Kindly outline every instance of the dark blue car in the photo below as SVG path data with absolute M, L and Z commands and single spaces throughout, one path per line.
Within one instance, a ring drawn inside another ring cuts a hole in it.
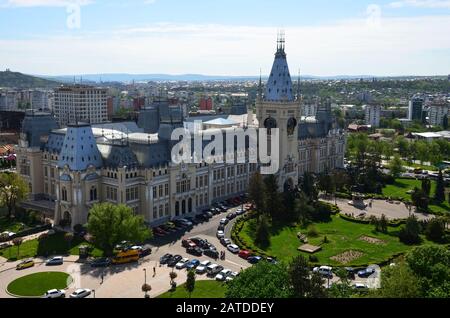
M 197 267 L 200 263 L 201 262 L 197 259 L 192 259 L 194 260 L 189 261 L 186 265 L 187 270 L 193 269 Z
M 97 258 L 99 259 L 95 259 L 90 263 L 91 267 L 108 267 L 111 263 L 110 259 L 108 258 Z
M 247 257 L 247 261 L 251 264 L 255 264 L 259 263 L 262 259 L 262 257 L 258 256 L 252 256 L 248 258 Z
M 363 270 L 359 271 L 358 272 L 358 276 L 362 278 L 366 278 L 371 276 L 371 275 L 375 273 L 375 269 L 370 267 Z

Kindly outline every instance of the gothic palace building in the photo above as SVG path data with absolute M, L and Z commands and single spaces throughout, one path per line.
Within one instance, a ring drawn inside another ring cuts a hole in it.
M 174 165 L 171 160 L 171 150 L 174 144 L 170 139 L 173 129 L 183 127 L 192 130 L 192 119 L 184 118 L 180 108 L 161 100 L 155 102 L 148 111 L 154 123 L 156 132 L 150 132 L 132 122 L 93 125 L 77 123 L 61 130 L 51 114 L 28 112 L 23 122 L 20 142 L 17 153 L 18 171 L 29 183 L 31 191 L 31 200 L 26 204 L 54 214 L 55 225 L 65 219 L 70 225 L 86 224 L 91 206 L 99 202 L 123 203 L 133 208 L 136 214 L 143 215 L 149 225 L 158 225 L 171 219 L 190 215 L 209 207 L 215 202 L 219 202 L 246 192 L 250 178 L 259 168 L 257 164 L 203 164 Z M 279 128 L 280 169 L 278 175 L 280 189 L 286 186 L 297 186 L 299 177 L 306 172 L 319 173 L 343 167 L 346 138 L 344 131 L 336 127 L 329 102 L 318 104 L 315 118 L 302 116 L 302 100 L 298 90 L 295 95 L 287 62 L 284 41 L 279 41 L 272 69 L 264 93 L 261 82 L 256 103 L 256 114 L 231 115 L 204 121 L 198 129 L 232 129 L 236 127 L 254 127 Z

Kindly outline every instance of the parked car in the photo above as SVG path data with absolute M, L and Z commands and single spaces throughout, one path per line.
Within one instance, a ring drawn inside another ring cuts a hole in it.
M 220 223 L 217 229 L 217 231 L 224 231 L 225 229 L 225 225 L 221 224 Z
M 90 289 L 77 289 L 71 294 L 70 294 L 69 298 L 85 298 L 92 294 Z
M 226 218 L 229 220 L 233 220 L 236 216 L 235 213 L 231 213 L 229 214 L 228 214 Z
M 153 227 L 153 233 L 158 236 L 164 236 L 170 233 L 168 233 L 168 232 L 159 227 L 155 227 L 154 229 Z
M 376 272 L 374 267 L 369 267 L 363 270 L 358 271 L 358 276 L 362 278 L 367 278 L 369 277 Z
M 199 223 L 194 219 L 196 218 L 190 217 L 186 217 L 183 219 L 189 222 L 193 224 L 191 225 L 196 225 Z
M 93 260 L 92 260 L 90 264 L 90 266 L 95 268 L 96 267 L 107 267 L 111 264 L 111 260 L 108 258 L 97 258 Z
M 152 252 L 152 248 L 150 247 L 144 247 L 144 248 L 140 250 L 139 254 L 140 258 L 146 257 L 147 256 L 151 254 Z
M 160 258 L 160 264 L 162 265 L 167 264 L 170 259 L 172 259 L 173 255 L 171 254 L 166 254 Z
M 240 257 L 247 260 L 252 254 L 249 251 L 245 250 L 241 250 L 238 255 Z
M 347 277 L 350 279 L 354 279 L 355 277 L 355 270 L 353 268 L 349 267 L 345 267 L 345 269 L 347 273 Z
M 187 239 L 183 239 L 182 242 L 182 246 L 186 248 L 190 248 L 191 247 L 193 248 L 197 246 L 198 245 L 191 240 Z
M 190 261 L 185 265 L 187 266 L 185 266 L 187 270 L 190 270 L 196 268 L 200 263 L 201 262 L 197 259 L 194 259 Z
M 190 240 L 195 243 L 197 247 L 203 248 L 207 242 L 206 240 L 196 237 L 192 238 Z
M 362 283 L 355 283 L 352 287 L 357 290 L 361 290 L 363 291 L 368 290 L 368 286 Z
M 231 244 L 232 244 L 232 241 L 230 239 L 226 238 L 221 238 L 220 241 L 222 245 L 226 247 Z
M 15 234 L 16 236 L 16 233 L 8 231 L 6 231 L 1 233 L 0 232 L 0 236 L 7 236 L 10 240 Z
M 225 281 L 228 276 L 232 273 L 232 271 L 228 269 L 223 269 L 222 271 L 218 273 L 215 277 L 215 280 L 220 281 Z
M 313 270 L 314 273 L 318 273 L 323 276 L 331 279 L 333 276 L 332 271 L 332 267 L 326 266 L 321 266 L 319 267 L 315 267 Z
M 227 249 L 231 252 L 235 254 L 239 253 L 240 250 L 238 246 L 234 244 L 231 244 L 227 246 Z
M 206 260 L 204 261 L 203 261 L 197 266 L 196 271 L 197 274 L 202 274 L 206 273 L 207 269 L 207 268 L 211 263 L 210 261 Z
M 213 277 L 217 275 L 219 273 L 224 269 L 223 266 L 216 264 L 212 264 L 207 267 L 207 275 L 211 277 Z
M 59 256 L 57 256 L 47 260 L 45 264 L 47 265 L 45 266 L 51 266 L 62 265 L 64 261 L 63 262 L 63 257 Z
M 219 252 L 215 249 L 207 249 L 203 250 L 203 252 L 204 255 L 212 258 L 215 259 L 219 258 Z
M 28 259 L 26 260 L 25 260 L 18 264 L 16 267 L 17 270 L 21 270 L 29 268 L 34 266 L 35 264 L 33 260 L 32 259 Z
M 202 256 L 203 254 L 203 250 L 201 248 L 197 247 L 190 247 L 186 249 L 186 252 L 189 254 L 196 256 Z
M 220 220 L 220 224 L 223 225 L 227 225 L 229 223 L 229 219 L 225 218 L 224 218 Z
M 204 213 L 208 219 L 212 218 L 214 215 L 211 211 L 208 211 Z
M 255 264 L 259 263 L 262 259 L 262 257 L 258 256 L 251 256 L 247 258 L 247 261 L 251 264 Z
M 53 289 L 48 291 L 43 295 L 43 298 L 65 298 L 65 292 L 62 290 L 57 289 Z
M 180 255 L 176 255 L 174 256 L 167 261 L 167 265 L 170 267 L 175 267 L 178 262 L 179 262 L 184 258 Z
M 275 258 L 269 257 L 268 258 L 267 256 L 266 261 L 273 264 L 278 264 L 278 262 Z
M 189 261 L 189 259 L 187 258 L 182 258 L 175 266 L 176 269 L 184 269 Z
M 115 249 L 118 250 L 122 250 L 127 249 L 132 245 L 131 242 L 127 241 L 123 241 L 121 242 L 115 246 Z
M 240 274 L 237 272 L 232 272 L 226 277 L 226 281 L 228 282 L 233 280 Z
M 220 239 L 224 237 L 225 235 L 224 231 L 217 231 L 216 235 L 218 239 L 219 238 Z
M 235 212 L 237 216 L 239 216 L 245 214 L 245 210 L 241 208 L 240 208 Z
M 199 214 L 195 216 L 195 220 L 196 219 L 198 223 L 202 223 L 206 221 L 208 221 L 208 217 L 204 214 Z

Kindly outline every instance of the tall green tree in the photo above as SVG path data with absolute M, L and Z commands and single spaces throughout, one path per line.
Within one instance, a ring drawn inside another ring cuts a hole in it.
M 445 187 L 442 170 L 440 170 L 439 173 L 437 181 L 434 199 L 437 203 L 441 203 L 445 201 Z
M 399 155 L 397 153 L 389 163 L 389 168 L 391 176 L 395 178 L 398 178 L 404 170 L 403 166 L 403 162 Z
M 268 219 L 266 215 L 262 215 L 258 217 L 257 223 L 255 231 L 255 243 L 259 246 L 263 248 L 267 248 L 270 244 L 270 240 L 269 223 Z
M 265 201 L 266 203 L 266 198 L 265 193 L 266 195 L 265 185 L 262 178 L 261 174 L 257 171 L 251 178 L 249 182 L 249 198 L 251 202 L 255 205 L 255 209 L 256 211 L 259 215 L 263 214 L 266 210 Z
M 97 246 L 101 247 L 106 255 L 112 255 L 114 247 L 122 241 L 142 242 L 151 237 L 152 234 L 145 224 L 142 216 L 134 216 L 132 209 L 124 205 L 116 205 L 108 203 L 95 204 L 90 211 L 89 220 L 87 226 L 88 232 L 92 235 Z
M 420 211 L 424 212 L 428 212 L 429 201 L 429 197 L 423 189 L 419 189 L 416 187 L 411 195 L 411 198 L 414 205 Z
M 308 260 L 303 256 L 301 255 L 294 258 L 288 267 L 289 282 L 292 287 L 293 297 L 298 298 L 306 298 L 309 292 L 310 288 L 310 273 L 308 265 Z
M 410 268 L 405 263 L 401 263 L 391 267 L 387 267 L 382 270 L 381 275 L 381 287 L 379 291 L 380 296 L 384 298 L 417 298 L 422 296 L 419 286 L 419 280 Z
M 421 239 L 420 238 L 420 225 L 417 219 L 414 215 L 412 215 L 406 220 L 406 224 L 400 229 L 399 233 L 399 237 L 400 241 L 406 244 L 416 244 L 420 243 Z
M 19 175 L 15 173 L 8 173 L 0 173 L 0 204 L 7 207 L 8 211 L 8 217 L 13 217 L 14 215 L 16 205 L 22 201 L 27 198 L 29 192 L 29 188 L 24 179 Z
M 267 214 L 274 218 L 274 219 L 280 216 L 282 209 L 282 205 L 281 196 L 278 190 L 278 183 L 276 175 L 268 175 L 264 180 L 264 185 L 266 202 L 265 207 Z
M 261 262 L 256 265 L 246 269 L 237 277 L 232 281 L 227 284 L 226 298 L 240 299 L 263 298 L 289 298 L 291 295 L 291 290 L 289 284 L 289 278 L 286 266 L 281 263 L 277 264 L 272 264 L 268 262 Z
M 428 240 L 436 242 L 442 242 L 444 239 L 446 234 L 445 231 L 445 223 L 443 219 L 439 218 L 432 218 L 427 224 L 425 230 L 425 234 Z
M 191 269 L 191 270 L 188 271 L 187 278 L 185 286 L 186 289 L 189 294 L 190 299 L 191 297 L 191 295 L 195 288 L 195 284 L 196 278 L 195 271 Z
M 306 195 L 309 199 L 311 201 L 316 201 L 318 198 L 318 191 L 315 178 L 313 174 L 309 173 L 305 173 L 302 179 L 301 188 L 301 189 Z

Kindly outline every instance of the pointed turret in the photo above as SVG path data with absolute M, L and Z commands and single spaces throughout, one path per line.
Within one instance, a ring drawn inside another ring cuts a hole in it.
M 265 101 L 294 101 L 294 95 L 291 78 L 287 61 L 285 50 L 285 38 L 283 33 L 278 34 L 277 46 L 277 50 L 271 73 L 267 84 L 265 96 Z
M 93 135 L 92 129 L 89 124 L 82 124 L 73 124 L 68 126 L 64 142 L 61 151 L 58 166 L 62 168 L 67 165 L 71 171 L 85 171 L 89 166 L 93 166 L 99 169 L 102 165 L 102 158 Z

